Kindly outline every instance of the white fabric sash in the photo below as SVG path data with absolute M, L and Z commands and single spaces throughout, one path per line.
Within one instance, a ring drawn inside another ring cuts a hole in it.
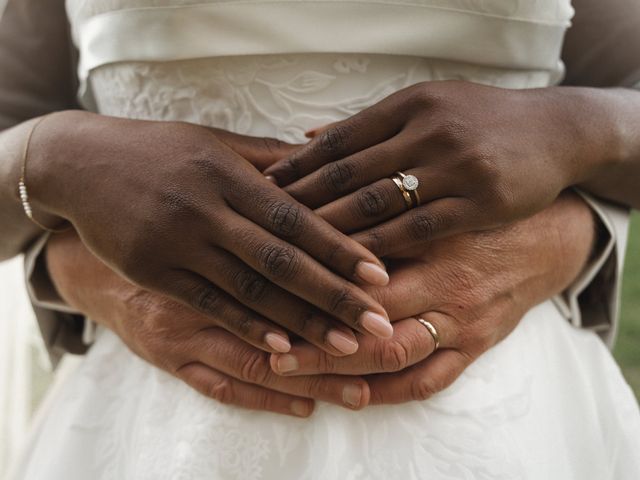
M 81 81 L 85 81 L 91 69 L 110 63 L 126 61 L 164 61 L 223 56 L 320 52 L 391 54 L 417 56 L 505 68 L 556 70 L 564 32 L 569 22 L 547 23 L 411 4 L 352 1 L 278 1 L 256 2 L 233 1 L 181 6 L 142 8 L 118 10 L 91 17 L 78 28 L 76 41 L 80 51 L 79 73 Z

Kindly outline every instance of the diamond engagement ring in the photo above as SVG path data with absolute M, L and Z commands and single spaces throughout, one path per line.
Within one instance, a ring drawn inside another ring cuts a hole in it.
M 419 181 L 417 177 L 413 175 L 408 175 L 398 171 L 391 178 L 391 179 L 399 189 L 403 196 L 407 209 L 410 209 L 420 205 L 420 197 L 417 189 L 419 185 Z

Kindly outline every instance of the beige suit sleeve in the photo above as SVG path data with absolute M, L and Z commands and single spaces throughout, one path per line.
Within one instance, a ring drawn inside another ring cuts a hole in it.
M 613 347 L 618 328 L 622 275 L 626 249 L 629 218 L 629 210 L 595 198 L 587 193 L 577 191 L 591 208 L 601 223 L 601 237 L 597 244 L 597 250 L 587 266 L 582 273 L 562 295 L 553 299 L 563 314 L 573 325 L 595 331 L 609 347 Z
M 46 349 L 52 364 L 55 367 L 64 353 L 83 354 L 93 340 L 93 323 L 85 319 L 83 315 L 69 307 L 59 295 L 49 276 L 46 264 L 45 249 L 50 234 L 45 233 L 25 252 L 24 261 L 26 284 L 28 293 Z

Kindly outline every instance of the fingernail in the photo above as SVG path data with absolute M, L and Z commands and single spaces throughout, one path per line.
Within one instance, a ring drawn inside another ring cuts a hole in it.
M 304 134 L 306 136 L 304 137 L 311 138 L 315 137 L 316 134 L 318 130 L 318 128 L 308 129 Z
M 300 417 L 308 417 L 311 413 L 313 409 L 309 407 L 308 403 L 301 400 L 293 400 L 290 406 L 290 409 L 293 414 Z
M 265 342 L 272 348 L 278 352 L 283 353 L 289 352 L 291 348 L 291 345 L 287 338 L 282 335 L 270 332 L 265 335 Z
M 265 179 L 274 184 L 277 185 L 277 181 L 275 177 L 271 175 L 267 175 L 266 174 Z
M 299 365 L 296 357 L 290 354 L 280 355 L 277 361 L 277 365 L 278 373 L 286 373 L 294 371 L 298 369 Z
M 350 337 L 346 334 L 338 330 L 330 330 L 327 335 L 327 339 L 328 343 L 341 352 L 345 354 L 351 354 L 356 352 L 358 348 L 358 344 L 356 340 Z
M 379 337 L 388 338 L 393 335 L 393 328 L 390 322 L 386 318 L 379 314 L 369 311 L 367 311 L 362 314 L 360 319 L 363 327 L 370 332 Z
M 380 266 L 372 262 L 360 261 L 357 265 L 355 271 L 358 276 L 364 281 L 376 286 L 386 286 L 389 282 L 389 276 L 385 270 Z
M 344 404 L 351 408 L 355 408 L 359 407 L 361 401 L 362 395 L 362 388 L 358 385 L 352 385 L 346 385 L 343 390 L 342 396 Z

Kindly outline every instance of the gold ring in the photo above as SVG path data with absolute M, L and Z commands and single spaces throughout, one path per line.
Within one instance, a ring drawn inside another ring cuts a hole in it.
M 440 337 L 436 329 L 431 322 L 427 321 L 422 318 L 417 318 L 417 321 L 421 324 L 428 330 L 432 337 L 435 343 L 435 346 L 434 351 L 435 351 L 439 348 L 440 342 Z
M 394 176 L 390 178 L 396 185 L 400 191 L 402 195 L 406 205 L 407 209 L 410 209 L 414 207 L 414 202 L 412 197 L 408 191 L 403 187 L 401 178 L 397 176 Z

